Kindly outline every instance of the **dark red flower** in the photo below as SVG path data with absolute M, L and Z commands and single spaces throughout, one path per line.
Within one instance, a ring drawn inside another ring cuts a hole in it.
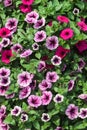
M 46 64 L 46 69 L 53 69 L 54 67 L 54 65 L 50 64 Z
M 60 56 L 58 57 L 64 58 L 69 51 L 70 53 L 70 49 L 66 49 L 61 46 L 59 46 L 56 50 L 55 55 Z
M 32 10 L 31 6 L 23 4 L 22 3 L 19 7 L 21 11 L 21 12 L 26 13 L 28 13 L 32 11 Z
M 52 22 L 51 20 L 48 24 L 48 26 L 52 26 Z
M 11 31 L 7 28 L 3 27 L 4 28 L 0 28 L 0 37 L 4 38 L 5 37 L 9 36 L 10 32 Z
M 46 55 L 42 57 L 41 60 L 45 61 L 49 59 L 47 55 Z
M 12 51 L 13 50 L 4 50 L 2 53 L 1 61 L 4 63 L 9 64 L 10 62 L 10 58 L 13 56 Z
M 75 45 L 79 52 L 81 53 L 86 50 L 87 50 L 87 41 L 85 40 L 81 40 L 77 42 L 76 45 Z

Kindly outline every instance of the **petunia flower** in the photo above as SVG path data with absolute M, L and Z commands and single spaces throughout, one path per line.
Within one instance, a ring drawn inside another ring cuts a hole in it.
M 6 92 L 9 88 L 9 86 L 0 86 L 0 96 L 5 96 Z
M 81 108 L 78 116 L 82 119 L 83 119 L 87 118 L 87 108 Z
M 51 63 L 55 66 L 62 64 L 61 63 L 61 58 L 59 56 L 55 55 L 51 58 Z
M 8 28 L 4 27 L 2 28 L 0 28 L 0 37 L 3 38 L 4 38 L 10 35 L 10 30 Z
M 52 92 L 50 91 L 43 91 L 41 98 L 42 100 L 42 105 L 47 105 L 51 102 L 52 98 Z
M 41 119 L 43 122 L 48 122 L 50 119 L 50 117 L 48 113 L 43 113 Z
M 34 37 L 34 41 L 37 42 L 41 42 L 45 40 L 46 38 L 46 32 L 42 30 L 37 32 L 36 32 Z
M 57 15 L 57 20 L 62 23 L 69 23 L 69 19 L 65 16 L 59 15 L 58 17 Z
M 6 114 L 6 106 L 4 105 L 3 104 L 0 108 L 0 118 Z
M 24 113 L 22 113 L 21 116 L 21 118 L 20 118 L 22 122 L 26 122 L 28 119 L 28 115 Z
M 81 94 L 77 97 L 85 101 L 87 101 L 87 94 Z
M 32 5 L 34 1 L 35 0 L 22 0 L 22 3 L 26 5 Z
M 36 50 L 34 51 L 39 50 L 39 45 L 36 43 L 32 44 L 33 51 L 34 50 Z
M 20 3 L 19 10 L 20 8 L 21 12 L 26 13 L 28 13 L 32 11 L 32 7 L 30 5 L 26 5 L 22 3 L 21 5 Z
M 1 45 L 2 43 L 4 48 L 10 45 L 10 40 L 7 38 L 3 38 L 1 42 Z
M 4 0 L 4 6 L 7 7 L 12 5 L 12 0 Z
M 40 61 L 38 65 L 38 69 L 37 67 L 38 72 L 40 72 L 44 70 L 46 66 L 46 65 L 45 61 Z
M 60 94 L 56 94 L 56 95 L 53 99 L 53 100 L 55 103 L 59 103 L 63 102 L 64 98 L 64 96 Z
M 0 78 L 4 77 L 8 77 L 10 74 L 10 69 L 8 69 L 4 67 L 3 67 L 1 68 L 0 69 Z
M 68 84 L 68 91 L 71 91 L 74 87 L 75 81 L 74 80 L 70 80 Z
M 15 53 L 19 53 L 23 48 L 21 44 L 17 43 L 18 44 L 15 44 L 11 47 L 12 51 L 17 52 Z
M 79 14 L 79 9 L 78 8 L 74 8 L 73 11 L 74 16 L 75 15 Z
M 65 130 L 63 128 L 58 126 L 55 130 Z
M 37 21 L 34 25 L 35 30 L 36 29 L 39 29 L 45 25 L 45 18 L 41 18 L 43 19 L 37 20 Z
M 11 115 L 15 116 L 19 116 L 22 110 L 21 111 L 21 107 L 17 106 L 15 106 L 11 111 Z
M 0 86 L 7 86 L 11 83 L 10 78 L 11 77 L 2 77 L 0 80 Z
M 80 30 L 85 31 L 83 32 L 87 31 L 87 24 L 84 23 L 86 22 L 81 21 L 79 22 L 77 22 L 78 27 L 79 25 Z
M 21 59 L 22 58 L 25 58 L 29 56 L 33 53 L 33 51 L 29 49 L 25 50 L 20 54 Z

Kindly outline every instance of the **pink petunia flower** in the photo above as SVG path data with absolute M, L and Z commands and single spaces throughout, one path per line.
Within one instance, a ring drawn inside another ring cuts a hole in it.
M 4 38 L 10 35 L 10 30 L 8 28 L 2 27 L 4 28 L 0 28 L 0 37 L 3 38 Z
M 26 98 L 30 95 L 31 91 L 31 88 L 29 87 L 25 87 L 27 88 L 22 88 L 24 89 L 20 90 L 19 95 L 19 99 L 21 100 Z
M 6 106 L 2 105 L 0 108 L 0 118 L 6 114 Z
M 26 87 L 31 83 L 34 76 L 31 74 L 25 71 L 23 72 L 18 75 L 18 79 L 17 82 L 20 86 L 20 88 L 22 88 Z
M 0 80 L 0 86 L 7 86 L 11 83 L 10 78 L 11 77 L 2 77 Z
M 35 0 L 22 0 L 22 3 L 26 5 L 32 5 L 34 1 Z
M 10 69 L 8 69 L 4 67 L 3 67 L 1 68 L 0 69 L 0 78 L 4 77 L 8 77 L 10 74 Z
M 43 122 L 48 122 L 50 119 L 50 117 L 48 113 L 43 113 L 41 119 Z
M 27 101 L 28 101 L 29 106 L 37 108 L 40 106 L 41 106 L 42 103 L 41 98 L 41 97 L 34 95 L 30 95 Z
M 73 120 L 77 118 L 78 116 L 78 107 L 73 104 L 70 104 L 67 108 L 65 112 L 65 113 L 68 117 L 69 119 Z
M 87 101 L 87 94 L 81 94 L 77 97 L 85 101 Z
M 0 86 L 0 96 L 5 96 L 6 92 L 9 88 L 9 86 Z
M 86 22 L 81 21 L 77 23 L 77 24 L 80 28 L 82 31 L 87 31 L 87 24 L 84 23 Z
M 14 98 L 15 94 L 16 93 L 13 93 L 9 94 L 5 94 L 5 98 L 7 99 L 11 99 Z
M 39 83 L 39 86 L 38 86 L 41 91 L 43 91 L 47 90 L 47 89 L 52 87 L 52 84 L 46 80 L 45 79 L 41 81 L 43 82 Z
M 26 113 L 22 113 L 21 116 L 21 118 L 20 118 L 22 122 L 26 122 L 28 119 L 28 115 Z
M 20 56 L 21 58 L 25 58 L 31 55 L 33 52 L 33 51 L 29 49 L 24 51 L 20 54 Z
M 50 91 L 43 91 L 43 93 L 41 97 L 42 101 L 42 105 L 47 105 L 51 102 L 52 98 L 52 92 Z
M 39 45 L 37 43 L 33 43 L 35 44 L 32 44 L 32 47 L 34 51 L 39 50 Z
M 68 84 L 68 91 L 71 91 L 74 87 L 75 81 L 74 80 L 70 80 Z
M 35 30 L 36 29 L 39 29 L 45 25 L 45 18 L 41 18 L 43 19 L 37 20 L 37 21 L 34 25 Z
M 30 5 L 26 5 L 22 3 L 19 7 L 20 11 L 21 9 L 21 12 L 25 13 L 28 13 L 32 11 L 32 7 Z
M 65 130 L 63 128 L 58 126 L 55 130 Z
M 46 80 L 50 82 L 58 82 L 56 81 L 60 78 L 59 77 L 56 72 L 53 71 L 53 72 L 48 71 L 46 75 Z
M 19 53 L 23 48 L 21 44 L 17 43 L 18 44 L 15 44 L 11 47 L 12 51 L 17 52 L 15 53 Z
M 8 124 L 3 123 L 1 124 L 0 125 L 0 130 L 9 130 L 10 128 Z
M 51 63 L 55 66 L 57 66 L 61 64 L 61 58 L 59 56 L 55 55 L 51 58 Z
M 11 111 L 11 115 L 15 116 L 19 116 L 22 110 L 21 111 L 21 107 L 17 106 L 15 106 Z
M 64 98 L 64 96 L 60 94 L 56 94 L 56 95 L 53 99 L 53 100 L 55 103 L 59 103 L 63 102 Z
M 1 42 L 1 44 L 2 44 L 4 48 L 9 46 L 10 44 L 10 40 L 7 38 L 3 38 Z
M 61 22 L 62 23 L 69 23 L 69 19 L 65 16 L 63 16 L 59 15 L 58 17 L 57 15 L 57 20 Z
M 72 29 L 71 28 L 67 28 L 63 30 L 62 30 L 60 34 L 60 37 L 65 40 L 67 40 L 73 37 L 74 34 Z
M 37 67 L 38 72 L 40 72 L 44 70 L 46 66 L 46 65 L 45 61 L 40 61 L 38 65 L 38 69 Z
M 13 56 L 12 51 L 13 50 L 4 50 L 3 52 L 2 50 L 2 55 L 1 60 L 3 63 L 8 64 L 10 63 L 10 58 Z
M 78 116 L 82 119 L 83 119 L 87 118 L 87 108 L 81 108 Z
M 37 42 L 41 42 L 45 40 L 46 38 L 46 32 L 42 30 L 37 32 L 36 32 L 34 37 L 34 41 Z
M 52 37 L 47 37 L 46 41 L 46 45 L 47 49 L 52 50 L 56 49 L 59 45 L 58 42 L 58 38 L 55 36 L 50 36 Z
M 12 0 L 4 0 L 4 6 L 7 7 L 12 5 Z

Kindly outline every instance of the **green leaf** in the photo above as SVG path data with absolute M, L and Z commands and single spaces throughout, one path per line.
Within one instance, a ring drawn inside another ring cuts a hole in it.
M 37 128 L 35 129 L 40 130 L 40 125 L 38 121 L 34 121 L 33 124 L 34 128 Z
M 41 58 L 41 54 L 39 52 L 35 54 L 35 57 L 39 59 Z
M 15 125 L 15 120 L 11 117 L 13 116 L 10 115 L 6 116 L 6 117 L 4 121 L 4 123 L 8 124 Z

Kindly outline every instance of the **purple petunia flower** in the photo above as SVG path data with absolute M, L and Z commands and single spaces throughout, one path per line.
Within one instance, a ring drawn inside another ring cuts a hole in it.
M 58 127 L 54 130 L 65 130 L 61 127 Z
M 35 95 L 30 95 L 27 101 L 28 101 L 29 106 L 37 108 L 40 106 L 41 106 L 42 102 L 40 97 Z
M 29 73 L 25 71 L 23 72 L 18 75 L 18 79 L 17 82 L 20 86 L 20 88 L 22 88 L 27 87 L 32 81 L 32 77 L 33 79 L 34 75 Z
M 38 69 L 37 67 L 38 72 L 40 72 L 44 70 L 46 66 L 46 65 L 45 61 L 40 61 L 38 65 Z
M 50 82 L 56 82 L 59 78 L 59 77 L 56 72 L 52 71 L 54 72 L 49 72 L 51 71 L 47 72 L 46 76 L 46 80 Z
M 58 38 L 55 36 L 50 36 L 52 37 L 47 37 L 46 42 L 46 47 L 50 50 L 58 49 L 56 48 L 59 46 L 58 42 Z
M 0 130 L 9 130 L 10 128 L 8 124 L 3 123 L 1 124 L 0 125 Z
M 33 11 L 29 13 L 26 15 L 25 21 L 28 23 L 33 24 L 31 23 L 36 23 L 38 18 L 39 18 L 39 14 L 37 12 Z
M 11 110 L 11 115 L 15 116 L 19 116 L 21 112 L 21 107 L 17 106 L 15 106 L 14 109 Z
M 17 52 L 15 53 L 19 53 L 23 48 L 21 44 L 17 43 L 18 44 L 15 44 L 11 47 L 12 51 Z
M 12 99 L 15 95 L 15 93 L 10 93 L 12 94 L 5 94 L 5 98 L 8 99 Z
M 48 113 L 43 113 L 41 119 L 43 122 L 48 122 L 50 119 L 50 117 Z
M 0 108 L 0 118 L 5 115 L 6 111 L 6 106 L 2 105 Z
M 6 91 L 8 90 L 9 86 L 0 86 L 0 96 L 5 96 Z
M 10 33 L 14 33 L 16 31 L 18 23 L 18 20 L 15 18 L 9 18 L 6 23 L 5 26 L 7 28 L 12 32 Z
M 87 94 L 81 94 L 77 97 L 85 101 L 87 101 Z
M 46 38 L 46 32 L 42 30 L 37 32 L 36 32 L 34 37 L 34 41 L 37 42 L 41 42 L 45 40 Z
M 4 77 L 8 77 L 10 74 L 10 69 L 8 69 L 4 67 L 3 66 L 0 70 L 0 78 Z
M 45 25 L 45 18 L 41 18 L 43 19 L 37 20 L 37 21 L 34 25 L 35 30 L 36 29 L 39 29 Z
M 56 66 L 56 65 L 60 65 L 61 63 L 61 58 L 59 56 L 55 55 L 54 55 L 51 60 L 51 63 Z
M 21 116 L 21 120 L 22 122 L 26 122 L 28 119 L 28 115 L 24 113 L 22 113 Z
M 54 100 L 55 103 L 59 103 L 63 102 L 64 98 L 64 96 L 60 94 L 56 94 L 56 95 L 53 100 Z
M 50 91 L 43 91 L 43 95 L 41 97 L 42 101 L 42 105 L 47 105 L 51 102 L 52 98 L 52 92 Z
M 32 46 L 33 50 L 39 50 L 39 45 L 36 43 L 35 42 Z
M 33 91 L 36 87 L 36 80 L 32 80 L 32 81 L 29 86 Z
M 31 55 L 32 54 L 32 50 L 28 49 L 29 50 L 26 50 L 20 54 L 20 56 L 21 58 L 25 58 Z
M 65 112 L 65 113 L 68 117 L 69 119 L 73 120 L 77 118 L 78 116 L 78 107 L 73 104 L 70 104 L 67 108 Z
M 8 86 L 10 83 L 11 82 L 9 77 L 2 77 L 0 81 L 0 86 Z
M 73 89 L 75 82 L 74 80 L 70 80 L 68 86 L 68 91 L 71 91 Z
M 7 7 L 12 5 L 12 0 L 4 0 L 4 6 Z
M 78 69 L 81 73 L 81 71 L 84 67 L 86 63 L 82 60 L 84 59 L 80 59 L 80 61 L 78 63 Z
M 79 9 L 78 8 L 74 8 L 73 13 L 74 15 L 78 15 L 79 13 Z
M 10 40 L 7 38 L 3 38 L 1 42 L 1 44 L 2 44 L 4 48 L 8 46 L 9 44 L 10 46 Z
M 29 87 L 25 87 L 27 88 L 22 88 L 24 89 L 20 90 L 19 95 L 19 99 L 21 100 L 26 98 L 30 95 L 31 91 L 31 88 Z
M 46 80 L 44 78 L 44 81 L 43 79 L 41 83 L 39 83 L 39 88 L 41 91 L 45 91 L 47 89 L 52 87 L 52 84 Z
M 87 118 L 87 108 L 82 108 L 81 107 L 80 112 L 78 116 L 82 119 L 83 119 Z

